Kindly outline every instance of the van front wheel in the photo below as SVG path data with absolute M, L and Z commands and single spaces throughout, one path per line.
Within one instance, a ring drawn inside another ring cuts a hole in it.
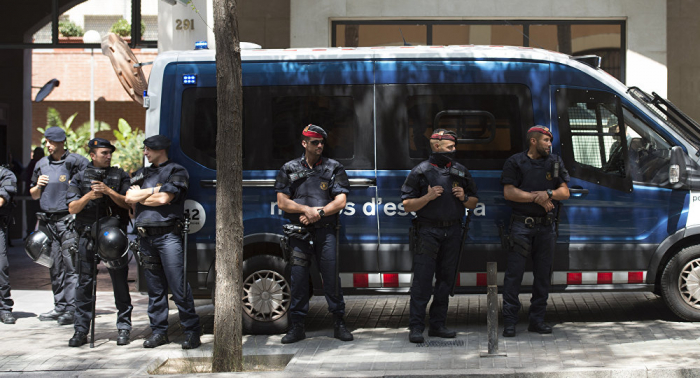
M 662 295 L 667 305 L 673 312 L 684 320 L 693 321 L 700 321 L 700 245 L 694 245 L 685 248 L 673 257 L 666 265 L 662 274 L 660 283 Z
M 258 255 L 245 260 L 243 264 L 243 286 L 242 301 L 244 313 L 243 318 L 243 332 L 249 334 L 278 334 L 286 331 L 288 324 L 288 310 L 290 305 L 291 293 L 290 278 L 286 268 L 286 264 L 282 258 L 270 255 Z

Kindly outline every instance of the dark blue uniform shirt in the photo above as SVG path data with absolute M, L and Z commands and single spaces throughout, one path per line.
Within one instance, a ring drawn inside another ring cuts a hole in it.
M 168 160 L 157 167 L 153 166 L 142 168 L 135 172 L 131 180 L 131 185 L 138 185 L 143 189 L 147 188 L 160 187 L 159 191 L 162 193 L 170 193 L 174 194 L 173 200 L 167 205 L 151 207 L 138 203 L 135 210 L 136 217 L 135 222 L 135 227 L 158 227 L 174 225 L 177 221 L 182 220 L 184 211 L 184 204 L 187 194 L 189 179 L 189 175 L 186 169 L 180 165 Z
M 429 187 L 442 186 L 444 190 L 443 194 L 430 202 L 416 212 L 418 219 L 428 221 L 448 221 L 461 219 L 465 215 L 464 205 L 457 197 L 452 194 L 452 187 L 462 187 L 467 197 L 477 197 L 477 186 L 467 168 L 461 164 L 453 161 L 449 166 L 441 167 L 428 161 L 424 161 L 412 169 L 401 188 L 401 200 L 423 197 L 427 192 Z
M 568 183 L 570 180 L 569 172 L 565 169 L 562 159 L 557 155 L 551 154 L 547 157 L 534 160 L 529 157 L 526 151 L 511 156 L 506 162 L 502 171 L 501 182 L 502 185 L 512 185 L 526 192 L 539 191 L 543 191 L 549 189 L 555 190 L 563 183 Z M 507 201 L 513 210 L 513 214 L 525 216 L 532 216 L 541 217 L 546 215 L 545 209 L 541 206 L 533 202 L 529 203 L 523 203 Z M 555 162 L 558 162 L 558 169 L 555 169 Z
M 75 175 L 71 181 L 66 196 L 66 203 L 68 204 L 79 199 L 92 190 L 91 185 L 93 180 L 85 179 L 86 172 L 89 177 L 95 172 L 100 172 L 103 176 L 102 182 L 113 190 L 124 196 L 130 185 L 130 177 L 126 172 L 117 167 L 104 168 L 104 169 L 95 168 L 91 161 L 86 168 Z M 96 208 L 96 200 L 91 200 L 86 205 L 81 212 L 77 214 L 76 220 L 80 222 L 91 223 L 97 221 Z M 113 216 L 117 213 L 124 213 L 119 206 L 114 203 L 107 195 L 104 195 L 100 205 L 100 217 L 107 216 Z M 128 211 L 126 215 L 128 218 Z
M 89 163 L 88 159 L 78 154 L 66 151 L 63 155 L 60 160 L 54 160 L 51 155 L 46 156 L 39 160 L 36 165 L 31 180 L 30 188 L 36 186 L 40 175 L 45 175 L 49 176 L 49 183 L 42 190 L 40 200 L 40 206 L 43 211 L 50 213 L 67 212 L 66 193 L 68 189 L 70 181 L 74 175 L 86 168 Z
M 342 164 L 332 159 L 321 157 L 313 168 L 309 167 L 303 154 L 300 159 L 294 159 L 284 164 L 276 176 L 275 191 L 289 196 L 294 202 L 311 207 L 322 207 L 331 202 L 338 195 L 344 193 L 349 194 L 349 180 Z M 298 223 L 300 214 L 291 214 L 285 213 L 285 216 L 293 222 Z M 333 220 L 335 215 L 324 217 L 320 222 Z

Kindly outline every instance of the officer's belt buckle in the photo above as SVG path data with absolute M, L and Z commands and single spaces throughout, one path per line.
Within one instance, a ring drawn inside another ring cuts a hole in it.
M 532 217 L 526 217 L 524 220 L 524 224 L 529 228 L 533 228 L 535 224 L 535 219 Z

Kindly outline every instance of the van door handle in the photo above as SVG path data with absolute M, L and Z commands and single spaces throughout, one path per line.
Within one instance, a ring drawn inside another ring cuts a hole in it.
M 372 178 L 371 179 L 363 178 L 350 178 L 349 181 L 351 187 L 367 187 L 376 186 L 376 179 Z
M 571 196 L 577 198 L 583 198 L 587 196 L 589 192 L 590 191 L 579 186 L 573 186 L 575 187 L 570 187 L 569 190 Z
M 200 186 L 204 188 L 216 188 L 216 180 L 200 180 Z

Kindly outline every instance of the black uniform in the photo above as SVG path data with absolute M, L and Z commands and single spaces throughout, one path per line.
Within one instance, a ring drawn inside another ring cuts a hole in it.
M 462 187 L 466 197 L 477 197 L 477 187 L 466 167 L 454 161 L 446 164 L 439 164 L 432 154 L 430 159 L 419 164 L 412 169 L 402 187 L 402 200 L 420 198 L 428 192 L 428 187 L 442 186 L 444 190 L 442 195 L 433 200 L 417 211 L 413 226 L 417 228 L 419 241 L 414 252 L 413 263 L 413 279 L 411 289 L 409 328 L 423 331 L 427 304 L 432 292 L 433 296 L 429 320 L 431 328 L 438 329 L 444 325 L 447 313 L 449 295 L 453 286 L 458 265 L 462 229 L 461 221 L 465 214 L 465 208 L 462 202 L 452 194 L 452 187 Z M 435 287 L 432 291 L 433 277 L 435 277 Z
M 92 315 L 93 276 L 92 272 L 97 246 L 90 236 L 90 229 L 99 218 L 110 216 L 118 216 L 122 222 L 122 227 L 125 232 L 129 219 L 127 210 L 120 207 L 105 194 L 103 198 L 89 201 L 82 210 L 76 216 L 76 230 L 79 235 L 79 250 L 80 263 L 78 283 L 76 289 L 75 331 L 87 333 L 89 328 Z M 118 167 L 102 169 L 95 168 L 91 162 L 86 169 L 75 175 L 70 183 L 66 199 L 67 204 L 78 200 L 91 191 L 92 177 L 100 176 L 105 177 L 101 181 L 119 194 L 124 195 L 130 186 L 130 178 L 128 174 Z M 112 283 L 116 307 L 118 311 L 117 324 L 118 329 L 131 330 L 131 313 L 133 308 L 129 292 L 128 279 L 128 265 L 118 269 L 108 269 Z
M 135 224 L 140 236 L 140 250 L 149 296 L 149 306 L 148 311 L 151 327 L 154 334 L 167 335 L 168 321 L 168 287 L 172 293 L 173 300 L 178 308 L 181 323 L 186 333 L 199 335 L 201 331 L 199 318 L 196 313 L 192 294 L 189 284 L 183 287 L 183 252 L 182 225 L 184 206 L 188 187 L 189 175 L 185 168 L 169 160 L 156 167 L 152 166 L 143 168 L 133 174 L 131 185 L 140 185 L 141 189 L 160 187 L 160 193 L 171 193 L 176 195 L 170 204 L 152 207 L 136 203 Z
M 334 214 L 322 218 L 308 227 L 310 234 L 306 240 L 290 238 L 289 243 L 292 250 L 290 321 L 294 323 L 302 323 L 309 310 L 309 270 L 312 258 L 315 260 L 322 276 L 324 293 L 331 313 L 340 318 L 345 314 L 345 304 L 341 289 L 335 294 L 336 283 L 340 288 L 340 279 L 336 272 L 336 227 L 338 216 Z M 321 157 L 313 168 L 309 167 L 303 154 L 299 159 L 292 160 L 283 165 L 276 177 L 275 188 L 276 192 L 288 195 L 293 202 L 312 207 L 322 207 L 333 201 L 338 194 L 349 194 L 349 181 L 342 164 L 332 159 Z M 299 220 L 300 214 L 284 213 L 292 224 L 303 226 Z
M 50 272 L 55 305 L 54 310 L 59 313 L 67 312 L 74 313 L 75 297 L 75 288 L 77 281 L 77 276 L 73 263 L 70 249 L 75 246 L 77 239 L 77 233 L 68 227 L 73 218 L 68 212 L 66 201 L 66 193 L 73 176 L 86 168 L 89 162 L 84 156 L 66 151 L 59 161 L 55 160 L 51 155 L 44 157 L 37 162 L 32 176 L 31 183 L 32 188 L 36 186 L 40 175 L 49 175 L 49 183 L 41 189 L 40 208 L 50 219 L 45 226 L 52 241 L 51 255 L 53 262 Z
M 509 252 L 507 269 L 505 273 L 503 293 L 503 313 L 504 323 L 516 324 L 518 320 L 518 313 L 521 307 L 518 297 L 528 255 L 532 255 L 534 281 L 529 316 L 530 324 L 538 324 L 544 321 L 550 283 L 553 254 L 556 242 L 555 223 L 555 214 L 546 212 L 543 207 L 535 203 L 522 203 L 507 201 L 512 210 L 510 237 L 512 247 Z M 570 177 L 560 157 L 550 153 L 549 157 L 533 160 L 527 155 L 528 150 L 509 157 L 504 166 L 501 179 L 502 185 L 512 185 L 526 192 L 552 190 L 569 181 Z M 554 201 L 556 211 L 559 201 Z
M 0 313 L 8 312 L 12 312 L 14 302 L 11 298 L 11 289 L 9 279 L 9 266 L 7 256 L 7 226 L 11 220 L 12 198 L 16 194 L 17 188 L 16 177 L 8 168 L 0 167 L 0 197 L 5 200 L 5 204 L 0 209 Z

